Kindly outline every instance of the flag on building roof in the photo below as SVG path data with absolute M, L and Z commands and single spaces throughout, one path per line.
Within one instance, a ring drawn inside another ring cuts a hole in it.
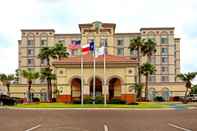
M 82 54 L 84 55 L 89 53 L 90 52 L 94 52 L 95 48 L 94 43 L 92 40 L 91 42 L 87 43 L 89 44 L 83 45 L 81 51 L 82 49 Z
M 69 49 L 72 50 L 79 49 L 81 44 L 81 41 L 79 40 L 72 40 L 70 44 L 68 46 Z
M 103 45 L 102 47 L 98 48 L 96 48 L 95 53 L 95 57 L 97 57 L 103 55 L 104 55 L 105 51 L 105 49 Z
M 90 49 L 90 45 L 88 44 L 84 45 L 83 44 L 81 51 L 82 49 L 82 54 L 85 55 L 89 53 Z

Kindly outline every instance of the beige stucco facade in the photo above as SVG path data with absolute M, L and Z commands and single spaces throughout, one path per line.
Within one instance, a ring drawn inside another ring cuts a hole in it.
M 51 47 L 55 45 L 55 43 L 61 42 L 67 47 L 73 41 L 80 40 L 82 46 L 83 45 L 87 44 L 89 40 L 94 40 L 97 48 L 102 46 L 105 42 L 107 51 L 107 55 L 110 55 L 114 57 L 129 57 L 136 58 L 136 52 L 130 52 L 128 48 L 131 39 L 140 36 L 143 38 L 150 38 L 154 40 L 157 44 L 156 49 L 158 51 L 149 58 L 142 56 L 141 64 L 147 61 L 155 65 L 157 70 L 155 74 L 149 77 L 149 88 L 157 93 L 157 95 L 162 95 L 162 91 L 164 92 L 168 92 L 168 97 L 173 96 L 180 96 L 184 95 L 185 90 L 184 85 L 181 81 L 176 78 L 176 75 L 180 73 L 180 38 L 176 38 L 174 33 L 176 28 L 172 27 L 146 28 L 141 28 L 139 32 L 135 33 L 116 33 L 116 24 L 110 23 L 92 22 L 94 23 L 79 24 L 80 33 L 72 34 L 61 34 L 55 33 L 55 29 L 29 29 L 21 30 L 21 40 L 18 41 L 19 53 L 19 69 L 31 69 L 36 71 L 40 71 L 40 69 L 46 67 L 46 62 L 39 59 L 37 57 L 41 48 L 47 46 Z M 129 65 L 125 60 L 123 64 L 119 62 L 120 63 L 111 64 L 110 61 L 107 63 L 106 74 L 104 78 L 103 72 L 102 61 L 100 64 L 96 64 L 96 75 L 100 82 L 101 80 L 102 90 L 102 94 L 105 88 L 107 93 L 109 96 L 109 81 L 113 78 L 117 78 L 113 86 L 117 86 L 118 90 L 114 91 L 114 96 L 121 96 L 121 94 L 135 94 L 135 93 L 131 85 L 136 82 L 137 77 L 137 70 L 136 65 L 137 61 Z M 77 86 L 77 82 L 72 86 L 72 80 L 76 78 L 81 79 L 81 72 L 80 63 L 75 65 L 67 63 L 59 64 L 58 63 L 54 64 L 57 61 L 52 59 L 51 64 L 53 64 L 53 70 L 57 77 L 57 81 L 54 82 L 56 86 L 59 91 L 60 95 L 68 95 L 79 96 L 80 93 L 76 90 L 75 94 L 72 94 L 72 87 Z M 84 95 L 90 95 L 91 80 L 93 75 L 93 71 L 92 64 L 86 63 L 84 69 Z M 28 89 L 25 87 L 27 82 L 23 77 L 20 77 L 20 85 L 14 85 L 11 87 L 11 91 L 14 94 L 21 94 L 16 96 L 24 97 L 24 93 Z M 41 90 L 46 90 L 46 81 L 36 80 L 32 89 L 36 92 L 41 92 Z M 69 58 L 79 57 L 79 52 L 67 50 L 71 52 L 71 56 Z M 106 85 L 103 84 L 104 79 L 107 81 Z M 144 80 L 143 76 L 142 78 L 143 82 Z

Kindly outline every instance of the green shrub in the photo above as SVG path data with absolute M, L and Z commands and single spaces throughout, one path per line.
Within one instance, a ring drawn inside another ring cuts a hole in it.
M 98 104 L 104 104 L 104 97 L 102 96 L 96 96 L 96 98 L 95 103 Z
M 92 104 L 93 100 L 92 102 L 92 97 L 90 96 L 85 96 L 84 99 L 84 104 Z
M 126 101 L 116 98 L 112 98 L 111 102 L 109 103 L 112 104 L 126 104 Z
M 154 99 L 154 101 L 163 102 L 165 101 L 163 97 L 161 96 L 156 96 Z

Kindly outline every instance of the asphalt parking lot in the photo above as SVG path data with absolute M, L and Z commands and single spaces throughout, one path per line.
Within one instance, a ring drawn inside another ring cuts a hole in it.
M 197 110 L 136 110 L 22 110 L 8 109 L 0 108 L 0 131 L 197 131 Z

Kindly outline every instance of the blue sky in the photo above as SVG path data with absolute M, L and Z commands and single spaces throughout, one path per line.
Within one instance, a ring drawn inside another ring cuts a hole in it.
M 37 28 L 54 28 L 57 33 L 79 33 L 78 24 L 81 23 L 89 23 L 97 20 L 105 22 L 117 23 L 116 32 L 139 32 L 140 27 L 155 27 L 172 26 L 176 28 L 175 35 L 181 38 L 181 72 L 197 71 L 197 63 L 196 59 L 197 53 L 197 0 L 125 0 L 13 0 L 0 1 L 0 15 L 1 19 L 0 24 L 0 73 L 13 73 L 18 66 L 17 45 L 17 40 L 20 39 L 20 29 Z

